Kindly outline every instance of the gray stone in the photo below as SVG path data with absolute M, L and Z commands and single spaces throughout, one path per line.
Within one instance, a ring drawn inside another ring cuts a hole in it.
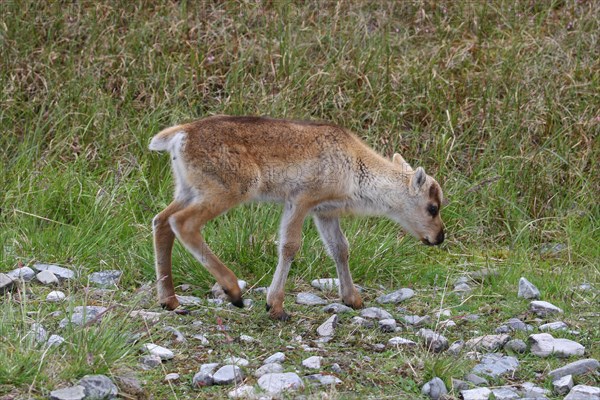
M 48 339 L 46 343 L 48 347 L 57 346 L 58 346 L 64 342 L 65 340 L 62 336 L 53 334 Z
M 478 337 L 471 339 L 466 342 L 466 347 L 474 350 L 481 351 L 483 350 L 488 351 L 493 351 L 497 350 L 501 348 L 510 340 L 510 336 L 505 334 L 499 335 L 486 335 Z
M 518 339 L 514 339 L 509 341 L 504 345 L 504 350 L 509 350 L 520 354 L 524 353 L 527 349 L 527 344 L 522 340 Z
M 263 364 L 277 363 L 281 363 L 285 361 L 286 357 L 284 353 L 280 352 L 276 352 L 263 361 Z
M 317 386 L 332 386 L 343 383 L 340 379 L 332 375 L 325 375 L 320 373 L 306 376 L 304 378 L 309 381 L 312 385 Z
M 158 322 L 160 318 L 163 314 L 156 312 L 147 311 L 143 310 L 133 310 L 135 311 L 131 311 L 130 316 L 135 318 L 136 317 L 140 317 L 144 320 L 149 322 L 154 323 Z
M 457 341 L 455 341 L 448 349 L 447 351 L 451 354 L 456 355 L 460 354 L 460 353 L 463 349 L 465 345 L 465 342 L 461 340 Z
M 325 312 L 332 313 L 340 314 L 339 313 L 351 312 L 352 308 L 349 307 L 340 303 L 332 303 L 327 305 L 321 309 Z
M 465 390 L 461 391 L 461 393 L 463 400 L 488 400 L 491 394 L 492 393 L 490 389 L 483 387 L 485 388 L 480 388 Z
M 107 270 L 103 271 L 95 272 L 89 275 L 88 280 L 95 285 L 100 287 L 107 288 L 111 288 L 116 287 L 119 282 L 120 278 L 121 278 L 122 272 L 117 270 Z
M 324 337 L 331 337 L 334 335 L 336 326 L 337 326 L 338 320 L 338 316 L 335 314 L 330 317 L 322 324 L 317 328 L 317 332 L 319 336 Z
M 95 399 L 115 399 L 118 393 L 118 388 L 111 380 L 111 379 L 104 375 L 85 375 L 78 383 L 78 385 L 83 386 L 85 390 L 86 398 Z
M 471 383 L 476 386 L 485 386 L 489 385 L 489 383 L 486 379 L 479 376 L 475 374 L 471 373 L 472 374 L 468 374 L 465 376 L 465 380 Z
M 250 364 L 248 360 L 244 358 L 233 356 L 227 356 L 223 361 L 224 364 L 235 365 L 242 367 L 246 367 Z
M 60 302 L 66 299 L 66 294 L 61 291 L 52 291 L 46 296 L 46 300 L 49 302 Z
M 25 266 L 23 267 L 17 268 L 5 274 L 14 281 L 21 280 L 28 282 L 32 280 L 35 276 L 35 272 L 29 267 Z
M 371 328 L 374 326 L 373 322 L 364 318 L 357 316 L 356 316 L 351 319 L 351 324 L 360 326 L 362 327 Z
M 538 329 L 541 331 L 550 331 L 563 330 L 567 330 L 569 326 L 565 323 L 561 321 L 555 321 L 557 322 L 553 322 L 540 325 Z
M 244 375 L 241 369 L 236 365 L 225 365 L 216 371 L 213 376 L 214 384 L 219 385 L 227 385 L 235 383 L 239 383 L 243 381 Z
M 521 384 L 521 395 L 527 398 L 542 398 L 551 393 L 547 389 L 538 386 L 533 383 L 529 382 L 525 382 Z
M 466 293 L 472 291 L 472 288 L 466 283 L 459 283 L 454 286 L 454 292 L 461 293 Z
M 311 286 L 315 288 L 319 289 L 323 291 L 330 291 L 338 288 L 339 286 L 339 279 L 335 278 L 334 279 L 330 278 L 326 278 L 322 279 L 316 279 L 311 282 Z
M 335 363 L 333 363 L 330 367 L 332 372 L 338 374 L 342 374 L 343 372 L 343 371 L 339 364 Z
M 521 277 L 519 281 L 518 290 L 518 297 L 528 299 L 540 299 L 540 292 L 535 285 L 534 285 L 525 278 Z
M 554 380 L 561 378 L 567 375 L 571 375 L 576 376 L 596 371 L 600 368 L 600 363 L 595 359 L 584 359 L 576 361 L 554 370 L 550 371 L 548 375 Z
M 297 304 L 313 306 L 316 305 L 323 305 L 327 304 L 327 301 L 319 296 L 312 293 L 305 292 L 301 292 L 296 295 L 296 302 Z
M 577 287 L 577 288 L 582 291 L 590 291 L 594 289 L 594 287 L 589 283 L 585 282 L 581 284 Z
M 273 362 L 273 363 L 266 364 L 257 369 L 254 373 L 255 378 L 259 378 L 264 375 L 270 373 L 282 373 L 283 371 L 283 366 L 277 362 Z
M 54 285 L 59 283 L 59 280 L 56 275 L 54 275 L 51 271 L 43 270 L 36 275 L 36 279 L 41 283 L 45 285 Z
M 384 319 L 379 321 L 379 327 L 382 332 L 390 333 L 395 331 L 397 326 L 396 321 L 393 319 Z
M 540 357 L 546 357 L 552 355 L 563 358 L 574 356 L 582 356 L 585 351 L 585 347 L 578 343 L 569 339 L 555 338 L 551 335 L 546 333 L 541 333 L 539 334 L 534 334 L 529 336 L 528 340 L 531 345 L 531 353 Z
M 146 398 L 148 396 L 145 392 L 139 379 L 135 375 L 128 373 L 121 375 L 116 375 L 113 377 L 121 393 L 128 395 L 132 398 L 141 400 Z M 123 398 L 129 398 L 124 395 Z
M 414 341 L 400 337 L 394 337 L 388 340 L 388 346 L 400 346 L 413 347 L 417 345 Z
M 143 344 L 143 349 L 152 355 L 158 356 L 162 360 L 169 360 L 173 358 L 174 358 L 174 352 L 164 347 L 151 343 L 147 344 Z
M 424 384 L 422 388 L 421 393 L 426 396 L 434 400 L 437 400 L 446 395 L 448 392 L 444 383 L 440 378 L 436 377 Z
M 297 374 L 288 372 L 289 373 L 277 373 L 265 374 L 258 379 L 258 384 L 261 389 L 274 396 L 279 396 L 285 392 L 300 390 L 304 388 L 303 382 Z
M 204 335 L 200 334 L 196 334 L 192 336 L 192 338 L 198 340 L 202 346 L 206 346 L 210 345 L 210 342 Z
M 407 323 L 413 326 L 418 327 L 429 324 L 431 321 L 431 317 L 427 315 L 426 316 L 410 315 L 406 315 L 401 318 Z
M 573 387 L 569 393 L 563 400 L 596 400 L 600 399 L 600 388 L 591 386 L 583 385 L 578 385 Z
M 451 381 L 452 391 L 458 393 L 464 390 L 468 390 L 471 386 L 468 382 L 461 380 L 453 378 L 451 378 Z
M 385 319 L 393 319 L 392 315 L 388 312 L 380 308 L 376 307 L 369 307 L 362 310 L 361 311 L 360 316 L 364 318 L 372 319 L 376 319 L 380 320 Z
M 392 303 L 396 304 L 411 298 L 416 293 L 412 289 L 408 288 L 403 288 L 390 293 L 379 297 L 375 300 L 381 304 L 387 304 Z
M 247 343 L 251 343 L 256 342 L 256 339 L 255 339 L 251 336 L 243 334 L 239 336 L 240 341 Z
M 496 388 L 492 389 L 492 393 L 494 396 L 494 400 L 510 400 L 519 399 L 520 395 L 514 390 L 510 388 L 504 387 L 499 387 L 501 388 Z
M 0 293 L 4 293 L 12 289 L 14 282 L 7 274 L 1 273 L 0 274 Z
M 530 304 L 530 309 L 539 316 L 545 316 L 558 313 L 563 313 L 563 310 L 546 301 L 532 301 Z
M 162 364 L 162 359 L 158 356 L 156 355 L 148 354 L 141 357 L 140 356 L 140 361 L 142 369 L 147 370 L 154 368 Z
M 46 342 L 48 335 L 48 334 L 45 328 L 41 324 L 37 323 L 33 323 L 28 334 L 32 336 L 37 343 L 39 343 Z
M 321 365 L 322 357 L 318 356 L 312 356 L 302 361 L 302 365 L 307 368 L 312 369 L 320 369 Z
M 194 296 L 188 296 L 176 295 L 176 297 L 178 301 L 181 306 L 194 306 L 201 305 L 203 300 L 198 297 Z
M 169 332 L 173 335 L 176 342 L 181 343 L 186 343 L 187 341 L 184 335 L 177 329 L 173 327 L 169 326 L 165 326 L 163 329 L 164 331 Z
M 80 326 L 85 324 L 90 321 L 95 319 L 99 321 L 101 320 L 101 316 L 107 309 L 106 307 L 98 306 L 78 306 L 73 309 L 73 314 L 69 317 L 71 318 L 67 317 L 60 321 L 59 325 L 60 329 L 66 327 L 69 323 Z
M 69 280 L 75 278 L 75 273 L 70 269 L 50 264 L 34 264 L 33 269 L 39 272 L 43 271 L 47 271 L 51 272 L 60 280 Z
M 420 337 L 424 340 L 427 349 L 436 353 L 442 352 L 446 350 L 449 346 L 448 341 L 444 336 L 429 329 L 420 329 L 417 334 Z
M 77 385 L 75 386 L 69 387 L 56 390 L 50 392 L 50 400 L 82 400 L 86 398 L 85 390 L 83 386 Z
M 496 329 L 496 333 L 502 334 L 503 333 L 509 333 L 513 331 L 532 331 L 533 327 L 530 325 L 523 322 L 517 318 L 512 318 L 507 321 L 500 328 Z
M 571 389 L 574 385 L 574 383 L 572 375 L 567 375 L 563 377 L 556 380 L 552 382 L 554 392 L 559 395 L 566 395 Z
M 473 373 L 478 374 L 482 374 L 496 378 L 507 373 L 512 373 L 518 368 L 519 364 L 518 360 L 514 357 L 493 353 L 483 355 L 482 361 L 473 368 Z
M 199 371 L 194 375 L 192 383 L 194 387 L 210 386 L 214 384 L 213 374 L 219 364 L 215 363 L 210 363 L 208 364 L 202 364 Z

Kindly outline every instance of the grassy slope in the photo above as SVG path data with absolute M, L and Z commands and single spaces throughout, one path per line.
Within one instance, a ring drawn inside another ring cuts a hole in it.
M 165 3 L 145 7 L 107 3 L 91 4 L 2 3 L 0 22 L 0 152 L 2 160 L 0 174 L 0 270 L 36 260 L 80 267 L 87 271 L 114 268 L 125 271 L 124 286 L 132 290 L 153 277 L 150 219 L 170 201 L 172 183 L 166 158 L 147 152 L 148 139 L 164 126 L 211 114 L 266 114 L 281 117 L 327 119 L 352 128 L 386 156 L 398 150 L 415 165 L 421 165 L 441 182 L 451 202 L 443 213 L 450 234 L 442 249 L 429 249 L 404 236 L 392 223 L 376 219 L 347 220 L 343 223 L 352 248 L 351 265 L 358 284 L 391 288 L 410 285 L 422 290 L 450 281 L 461 272 L 488 266 L 499 268 L 501 274 L 458 310 L 487 311 L 499 322 L 527 305 L 514 299 L 518 277 L 524 274 L 544 292 L 544 298 L 564 308 L 569 315 L 597 310 L 597 298 L 579 295 L 570 289 L 579 282 L 600 282 L 600 166 L 600 67 L 600 9 L 595 2 L 493 2 L 441 4 L 434 2 L 329 3 L 288 6 L 281 2 L 258 4 L 235 3 L 190 5 Z M 277 258 L 275 244 L 279 210 L 274 205 L 251 205 L 236 209 L 206 227 L 207 240 L 240 277 L 258 285 L 267 285 Z M 291 288 L 308 279 L 335 274 L 311 225 L 306 223 L 304 246 L 293 270 Z M 177 284 L 193 282 L 203 295 L 211 283 L 211 277 L 177 244 L 175 255 Z M 25 305 L 3 304 L 3 319 L 28 323 L 26 312 L 42 306 L 35 302 Z M 441 300 L 437 294 L 423 295 L 413 311 L 429 312 Z M 555 254 L 539 254 L 543 243 L 564 243 L 567 249 Z M 597 328 L 586 333 L 590 352 L 598 357 Z M 51 387 L 71 374 L 40 373 Z M 8 341 L 0 346 L 8 355 L 15 342 Z M 19 354 L 25 358 L 32 353 L 24 347 Z M 36 378 L 36 390 L 46 387 Z M 88 366 L 80 374 L 98 370 Z M 15 386 L 31 384 L 29 378 Z

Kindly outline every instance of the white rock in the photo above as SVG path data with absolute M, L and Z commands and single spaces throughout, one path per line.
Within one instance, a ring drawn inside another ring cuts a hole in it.
M 256 391 L 254 387 L 250 385 L 243 385 L 229 392 L 228 393 L 228 397 L 234 399 L 252 399 L 257 398 Z
M 413 326 L 418 327 L 429 324 L 431 321 L 431 317 L 427 315 L 426 316 L 410 315 L 406 315 L 402 316 L 402 318 L 405 322 Z
M 529 336 L 529 341 L 531 345 L 531 353 L 540 357 L 545 357 L 552 355 L 559 357 L 582 356 L 585 351 L 585 347 L 578 343 L 568 339 L 559 338 L 555 338 L 551 335 L 546 333 L 541 333 L 539 334 L 534 334 Z
M 302 365 L 307 368 L 314 369 L 320 369 L 321 365 L 322 357 L 318 356 L 312 356 L 302 361 Z
M 166 375 L 164 380 L 167 381 L 172 381 L 179 380 L 180 376 L 180 374 L 176 373 L 170 373 Z
M 563 400 L 596 400 L 600 399 L 600 388 L 591 386 L 583 385 L 578 385 L 573 387 L 569 393 Z
M 179 301 L 180 305 L 184 306 L 188 306 L 201 305 L 203 300 L 199 298 L 194 296 L 190 296 L 176 295 L 177 300 Z
M 61 291 L 52 291 L 47 295 L 46 300 L 50 302 L 60 302 L 66 299 L 66 294 Z
M 143 310 L 135 310 L 131 311 L 130 316 L 134 318 L 139 317 L 146 321 L 154 323 L 158 322 L 160 318 L 163 314 L 156 312 L 147 311 Z
M 315 305 L 326 305 L 327 301 L 319 296 L 312 293 L 305 292 L 301 292 L 296 295 L 296 302 L 297 304 L 314 306 Z
M 479 351 L 484 350 L 489 351 L 493 351 L 497 350 L 501 348 L 510 340 L 510 336 L 505 334 L 499 335 L 486 335 L 478 337 L 471 339 L 466 342 L 466 347 Z
M 553 322 L 544 324 L 539 326 L 539 330 L 542 331 L 568 330 L 568 325 L 565 323 L 561 321 L 556 321 L 558 322 Z
M 241 369 L 236 365 L 225 365 L 216 371 L 213 376 L 214 384 L 221 385 L 226 385 L 234 383 L 241 383 L 244 379 L 244 375 Z
M 383 295 L 377 298 L 376 301 L 381 304 L 385 304 L 392 303 L 396 304 L 411 298 L 416 293 L 412 289 L 408 288 L 402 288 L 391 293 Z
M 351 312 L 352 308 L 349 307 L 340 303 L 332 303 L 327 305 L 322 308 L 323 311 L 329 313 L 334 313 L 338 314 L 340 313 Z
M 444 382 L 440 378 L 436 377 L 423 385 L 421 393 L 427 396 L 433 400 L 438 400 L 444 396 L 448 393 Z
M 382 319 L 384 320 L 379 320 L 379 327 L 382 331 L 387 333 L 391 332 L 395 332 L 397 325 L 395 319 Z
M 384 319 L 393 319 L 392 315 L 388 312 L 380 308 L 376 307 L 370 307 L 363 309 L 360 314 L 362 318 L 375 319 L 381 320 Z
M 417 343 L 411 340 L 405 338 L 399 337 L 394 337 L 388 340 L 388 345 L 391 346 L 402 346 L 413 347 L 417 345 Z
M 336 279 L 329 278 L 325 278 L 323 279 L 316 279 L 311 282 L 311 286 L 315 288 L 319 289 L 323 291 L 330 291 L 339 287 L 339 279 L 335 278 Z
M 343 382 L 340 379 L 332 375 L 325 375 L 320 373 L 318 374 L 314 374 L 303 377 L 308 380 L 312 385 L 319 386 L 330 386 L 340 384 Z
M 357 316 L 356 316 L 351 319 L 351 324 L 356 325 L 363 327 L 369 328 L 373 326 L 373 322 L 361 317 Z
M 444 336 L 429 329 L 420 329 L 417 333 L 424 341 L 427 349 L 436 353 L 442 352 L 446 350 L 449 346 L 448 341 Z
M 256 338 L 255 340 L 252 336 L 242 334 L 241 336 L 240 334 L 240 341 L 247 343 L 249 343 L 256 342 Z
M 14 280 L 10 278 L 7 274 L 1 273 L 0 274 L 0 294 L 10 290 L 12 288 L 14 284 Z
M 219 364 L 217 363 L 209 363 L 207 364 L 202 364 L 199 371 L 194 375 L 192 383 L 194 387 L 201 387 L 213 385 L 214 381 L 213 376 L 214 372 Z
M 283 371 L 283 366 L 278 363 L 274 362 L 272 363 L 266 364 L 257 369 L 254 373 L 255 378 L 259 378 L 264 375 L 270 373 L 282 373 Z
M 37 323 L 33 323 L 29 332 L 28 335 L 31 335 L 34 339 L 35 341 L 39 343 L 44 342 L 47 340 L 48 334 L 45 328 L 41 324 Z
M 568 364 L 556 369 L 549 372 L 548 375 L 554 380 L 561 378 L 567 375 L 571 375 L 576 376 L 596 371 L 596 370 L 600 369 L 600 363 L 598 360 L 590 358 L 576 361 Z
M 574 385 L 574 383 L 572 375 L 567 375 L 563 377 L 556 380 L 552 382 L 553 388 L 555 393 L 559 395 L 566 395 L 571 389 Z
M 464 400 L 488 400 L 491 394 L 491 390 L 485 387 L 481 388 L 460 391 Z
M 50 264 L 35 264 L 32 268 L 39 272 L 43 271 L 47 271 L 52 272 L 55 276 L 61 280 L 69 280 L 75 278 L 75 273 L 70 269 Z
M 56 390 L 50 392 L 50 400 L 83 400 L 86 396 L 84 387 L 80 385 L 75 385 L 77 386 L 68 387 Z
M 270 356 L 262 362 L 264 363 L 262 364 L 278 363 L 282 363 L 284 362 L 286 357 L 284 353 L 280 352 L 277 352 Z
M 492 392 L 494 396 L 494 400 L 512 400 L 521 398 L 520 396 L 514 389 L 506 387 L 499 387 L 501 388 L 496 388 L 492 389 Z
M 519 281 L 518 290 L 518 297 L 529 299 L 540 299 L 540 292 L 535 285 L 534 285 L 525 278 L 521 277 Z
M 196 334 L 192 336 L 192 338 L 199 341 L 202 346 L 206 346 L 210 345 L 210 342 L 204 335 L 200 334 Z
M 246 359 L 239 357 L 233 356 L 229 356 L 224 359 L 223 362 L 225 364 L 237 365 L 238 366 L 245 367 L 249 365 L 249 361 Z
M 563 313 L 563 310 L 546 301 L 532 301 L 530 304 L 530 309 L 539 316 L 545 316 L 551 314 L 559 313 Z
M 272 373 L 270 374 L 265 374 L 258 379 L 258 383 L 259 387 L 271 395 L 278 396 L 284 392 L 300 390 L 304 388 L 304 384 L 300 378 L 296 373 Z
M 334 335 L 336 326 L 337 326 L 338 321 L 338 317 L 336 313 L 330 317 L 322 324 L 317 328 L 317 332 L 319 336 L 324 337 L 330 337 Z
M 51 272 L 46 270 L 43 270 L 36 275 L 36 279 L 41 283 L 45 285 L 47 285 L 58 284 L 59 282 L 58 278 Z
M 151 343 L 150 343 L 148 344 L 143 345 L 143 349 L 152 355 L 153 355 L 157 356 L 161 358 L 161 360 L 168 360 L 174 358 L 174 352 L 164 347 Z

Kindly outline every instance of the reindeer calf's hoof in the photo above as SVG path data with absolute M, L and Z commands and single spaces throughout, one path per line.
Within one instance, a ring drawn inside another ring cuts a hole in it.
M 291 318 L 289 314 L 282 310 L 278 312 L 273 311 L 273 309 L 271 309 L 269 313 L 270 317 L 275 320 L 284 321 L 289 321 Z
M 174 310 L 180 306 L 179 301 L 175 298 L 173 299 L 167 300 L 160 302 L 160 304 L 162 308 L 170 311 Z
M 353 309 L 362 309 L 364 305 L 362 300 L 363 299 L 359 297 L 348 301 L 343 301 L 343 303 L 347 306 L 352 308 Z

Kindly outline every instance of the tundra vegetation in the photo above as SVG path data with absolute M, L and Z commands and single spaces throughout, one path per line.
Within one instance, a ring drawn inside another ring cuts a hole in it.
M 3 1 L 0 7 L 0 272 L 41 262 L 58 264 L 78 272 L 77 278 L 58 284 L 67 297 L 63 302 L 46 301 L 50 286 L 17 282 L 0 297 L 0 398 L 47 398 L 51 390 L 74 384 L 87 374 L 104 374 L 116 380 L 131 373 L 142 382 L 143 392 L 156 398 L 223 398 L 233 386 L 192 387 L 192 378 L 202 364 L 234 356 L 248 358 L 256 369 L 266 357 L 280 350 L 286 354 L 285 371 L 305 373 L 301 361 L 309 357 L 300 344 L 313 344 L 317 327 L 329 317 L 320 308 L 294 304 L 295 292 L 308 291 L 310 280 L 335 276 L 335 266 L 324 251 L 313 223 L 305 222 L 302 245 L 290 273 L 285 304 L 293 319 L 285 323 L 271 320 L 264 311 L 265 295 L 249 291 L 254 307 L 241 310 L 206 303 L 188 307 L 192 315 L 162 312 L 155 299 L 151 219 L 171 201 L 173 185 L 168 158 L 147 150 L 149 138 L 165 127 L 214 114 L 254 115 L 330 121 L 350 129 L 388 158 L 398 151 L 413 167 L 422 166 L 441 184 L 449 203 L 442 211 L 447 238 L 441 247 L 429 247 L 403 233 L 395 223 L 379 218 L 347 218 L 341 223 L 350 243 L 350 267 L 367 306 L 377 305 L 375 298 L 401 288 L 412 288 L 416 295 L 397 306 L 384 306 L 400 322 L 402 313 L 432 317 L 424 326 L 444 333 L 451 341 L 489 334 L 513 316 L 536 326 L 553 318 L 536 321 L 527 300 L 517 297 L 518 278 L 525 277 L 541 290 L 541 298 L 565 310 L 561 318 L 571 329 L 560 334 L 585 346 L 585 357 L 599 359 L 598 290 L 600 281 L 600 3 L 593 1 L 421 1 L 335 2 L 236 1 L 226 2 L 77 2 Z M 302 394 L 321 398 L 324 391 L 332 398 L 418 398 L 425 383 L 438 376 L 450 389 L 451 378 L 462 378 L 478 362 L 465 356 L 417 348 L 380 347 L 396 334 L 350 324 L 354 312 L 340 315 L 334 339 L 322 345 L 322 369 L 343 380 L 333 388 L 306 386 Z M 281 206 L 252 203 L 232 210 L 207 224 L 203 235 L 216 253 L 250 288 L 268 286 L 277 263 L 277 235 Z M 214 279 L 177 242 L 173 252 L 175 286 L 187 285 L 185 294 L 207 299 Z M 517 371 L 489 383 L 497 385 L 528 381 L 552 390 L 548 372 L 566 363 L 554 355 L 542 358 L 526 352 Z M 151 342 L 174 348 L 176 357 L 147 372 L 139 367 L 141 344 Z M 59 328 L 60 320 L 83 304 L 108 307 L 101 320 Z M 121 270 L 118 290 L 90 289 L 89 274 L 104 270 Z M 66 340 L 57 347 L 40 346 L 30 332 L 35 321 Z M 466 292 L 454 292 L 456 278 L 485 269 L 495 272 Z M 456 327 L 442 331 L 435 314 L 449 308 Z M 161 311 L 158 323 L 130 316 L 131 310 Z M 165 326 L 173 326 L 187 335 L 187 343 L 177 343 Z M 598 386 L 598 375 L 576 376 L 576 383 Z M 210 343 L 203 345 L 190 337 L 196 328 Z M 166 373 L 180 373 L 179 381 L 164 382 Z M 401 334 L 421 343 L 409 326 Z M 256 338 L 252 345 L 238 339 L 242 334 Z M 530 333 L 515 332 L 512 337 L 526 339 Z M 246 383 L 257 383 L 249 368 Z M 337 294 L 324 294 L 331 303 Z M 335 362 L 342 372 L 331 372 Z

